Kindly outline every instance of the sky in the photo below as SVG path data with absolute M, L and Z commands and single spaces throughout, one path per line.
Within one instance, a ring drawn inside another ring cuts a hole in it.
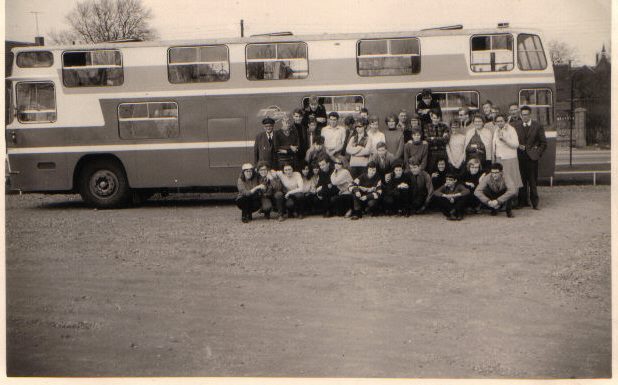
M 246 35 L 280 31 L 292 31 L 295 35 L 310 34 L 353 32 L 405 31 L 446 25 L 463 24 L 465 28 L 494 27 L 500 22 L 509 22 L 512 27 L 534 28 L 542 31 L 546 41 L 555 40 L 563 41 L 575 48 L 578 64 L 594 64 L 596 54 L 604 44 L 610 50 L 612 0 L 464 0 L 309 0 L 305 2 L 293 0 L 142 0 L 153 12 L 151 23 L 163 40 L 240 36 L 239 20 L 244 18 Z M 66 29 L 65 16 L 79 0 L 5 0 L 5 36 L 6 40 L 33 41 L 36 34 L 35 15 L 30 12 L 38 12 L 39 34 L 47 38 L 50 31 Z

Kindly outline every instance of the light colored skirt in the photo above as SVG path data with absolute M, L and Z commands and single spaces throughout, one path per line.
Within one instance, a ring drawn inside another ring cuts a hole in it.
M 523 185 L 519 168 L 519 163 L 517 158 L 509 159 L 504 159 L 497 157 L 495 162 L 502 164 L 505 177 L 509 178 L 514 182 L 516 187 L 519 188 L 523 187 Z

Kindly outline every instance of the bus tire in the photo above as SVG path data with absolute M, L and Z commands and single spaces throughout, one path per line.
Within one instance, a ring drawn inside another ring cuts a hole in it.
M 79 180 L 79 191 L 82 198 L 87 204 L 100 208 L 111 208 L 124 206 L 128 203 L 130 196 L 130 191 L 126 175 L 122 166 L 116 161 L 104 159 L 98 159 L 84 165 L 80 173 Z

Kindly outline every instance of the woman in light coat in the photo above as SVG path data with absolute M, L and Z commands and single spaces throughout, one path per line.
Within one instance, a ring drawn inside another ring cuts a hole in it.
M 504 115 L 499 114 L 495 118 L 494 123 L 496 129 L 493 138 L 492 154 L 494 162 L 502 164 L 503 168 L 503 173 L 506 178 L 510 178 L 513 183 L 519 188 L 523 186 L 520 173 L 517 153 L 517 149 L 519 145 L 518 137 L 515 129 L 507 123 Z

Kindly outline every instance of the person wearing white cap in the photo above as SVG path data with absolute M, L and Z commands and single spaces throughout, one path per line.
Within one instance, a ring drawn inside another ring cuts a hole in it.
M 272 208 L 272 204 L 267 195 L 270 186 L 260 182 L 260 178 L 256 175 L 252 163 L 244 163 L 241 168 L 241 172 L 237 181 L 238 195 L 235 202 L 241 211 L 242 215 L 241 219 L 244 224 L 252 220 L 252 213 L 260 208 L 264 213 L 266 218 L 269 218 L 270 212 Z

